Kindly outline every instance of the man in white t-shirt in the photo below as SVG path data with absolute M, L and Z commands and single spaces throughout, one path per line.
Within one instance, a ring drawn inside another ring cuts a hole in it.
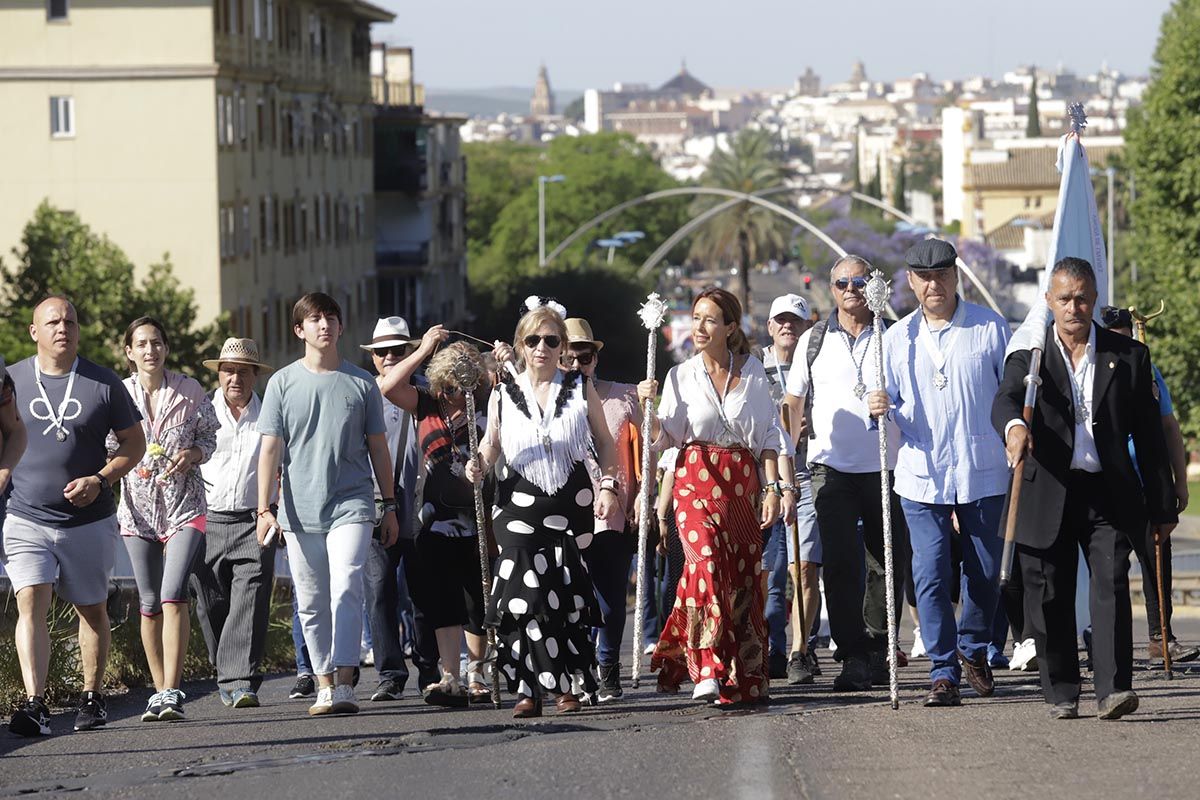
M 880 476 L 879 437 L 876 421 L 868 414 L 867 393 L 878 387 L 878 353 L 873 331 L 874 316 L 866 304 L 864 292 L 871 264 L 859 256 L 849 255 L 840 258 L 831 268 L 830 285 L 835 311 L 801 337 L 786 386 L 795 419 L 804 414 L 809 438 L 807 454 L 822 552 L 822 565 L 831 636 L 842 658 L 842 672 L 833 682 L 838 691 L 864 691 L 887 681 L 887 628 Z M 906 553 L 907 534 L 897 495 L 892 494 L 893 545 L 899 553 Z M 890 469 L 894 467 L 899 431 L 888 421 Z M 809 359 L 810 346 L 817 352 Z

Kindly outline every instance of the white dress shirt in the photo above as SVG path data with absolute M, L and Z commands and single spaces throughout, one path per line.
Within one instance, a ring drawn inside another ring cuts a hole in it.
M 207 484 L 206 490 L 208 510 L 219 512 L 237 512 L 257 509 L 258 464 L 261 439 L 257 426 L 261 405 L 260 397 L 253 391 L 250 400 L 239 418 L 235 419 L 222 392 L 219 388 L 213 393 L 212 401 L 220 426 L 217 432 L 217 446 L 211 458 L 201 466 L 202 475 Z M 276 484 L 271 493 L 271 504 L 277 502 L 278 488 Z

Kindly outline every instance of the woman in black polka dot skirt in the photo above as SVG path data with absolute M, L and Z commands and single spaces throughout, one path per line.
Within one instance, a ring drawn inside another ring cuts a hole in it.
M 590 692 L 596 688 L 591 670 L 596 659 L 589 631 L 602 623 L 593 588 L 579 550 L 590 542 L 596 517 L 608 515 L 618 501 L 614 449 L 599 400 L 576 371 L 564 372 L 557 368 L 567 335 L 561 312 L 532 298 L 518 326 L 514 345 L 527 370 L 492 393 L 487 432 L 479 447 L 485 473 L 503 453 L 505 464 L 499 469 L 494 527 L 500 553 L 485 624 L 497 628 L 498 664 L 511 692 L 518 694 L 514 718 L 540 716 L 543 695 L 551 694 L 560 713 L 578 712 L 582 706 L 572 691 L 572 679 L 579 675 Z M 584 461 L 593 446 L 604 474 L 599 492 L 595 494 Z M 482 478 L 473 460 L 466 471 L 473 482 Z

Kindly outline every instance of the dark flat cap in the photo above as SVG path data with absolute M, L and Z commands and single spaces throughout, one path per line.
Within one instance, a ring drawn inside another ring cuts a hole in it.
M 932 238 L 920 242 L 908 250 L 905 256 L 905 260 L 907 267 L 913 270 L 937 270 L 954 266 L 957 258 L 957 253 L 954 247 L 946 241 Z

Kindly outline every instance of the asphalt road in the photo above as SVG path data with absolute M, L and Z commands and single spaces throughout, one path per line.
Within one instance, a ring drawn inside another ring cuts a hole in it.
M 1007 798 L 1029 796 L 1137 796 L 1153 791 L 1156 798 L 1196 797 L 1195 737 L 1200 716 L 1200 668 L 1178 673 L 1173 681 L 1139 668 L 1134 682 L 1143 704 L 1137 713 L 1118 722 L 1049 720 L 1032 674 L 1002 672 L 994 698 L 978 699 L 967 690 L 961 709 L 924 709 L 919 702 L 926 688 L 927 661 L 918 661 L 901 672 L 901 708 L 892 712 L 883 689 L 857 696 L 833 694 L 830 683 L 837 667 L 822 651 L 825 674 L 811 687 L 790 687 L 776 680 L 770 707 L 756 711 L 721 711 L 692 703 L 687 695 L 659 696 L 650 677 L 620 701 L 574 715 L 527 721 L 511 720 L 511 698 L 500 712 L 486 706 L 447 712 L 423 705 L 413 692 L 396 703 L 366 703 L 358 716 L 308 718 L 307 701 L 286 699 L 292 676 L 274 676 L 264 683 L 262 708 L 237 711 L 222 708 L 212 685 L 189 685 L 186 723 L 142 723 L 139 718 L 148 690 L 112 699 L 110 725 L 91 733 L 69 733 L 71 714 L 56 715 L 52 737 L 31 740 L 0 733 L 0 797 L 85 791 L 95 797 L 240 798 L 284 797 L 561 798 L 689 797 L 916 798 Z M 1200 626 L 1196 619 L 1179 619 L 1180 636 L 1195 642 Z M 1082 713 L 1095 714 L 1094 701 L 1085 693 Z M 1144 621 L 1135 619 L 1135 631 L 1144 639 Z M 362 687 L 374 685 L 368 670 Z

